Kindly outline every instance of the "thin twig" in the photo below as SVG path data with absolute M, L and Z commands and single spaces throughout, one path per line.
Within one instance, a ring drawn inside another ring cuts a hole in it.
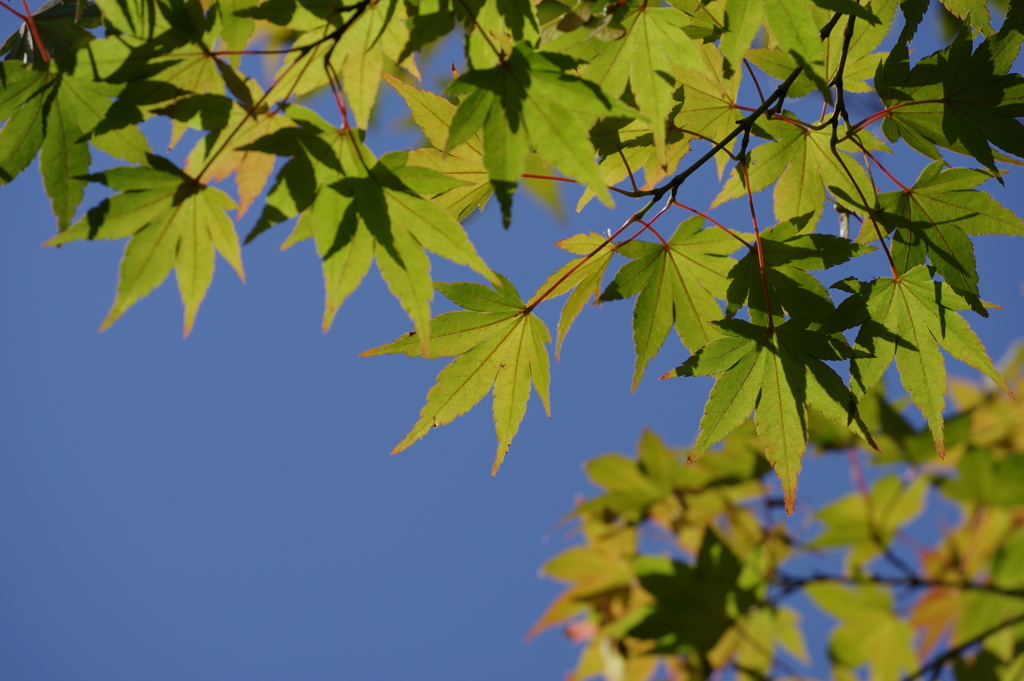
M 629 176 L 630 181 L 634 191 L 640 191 L 635 181 L 632 169 L 630 167 L 628 161 L 625 156 L 622 150 L 619 149 L 618 153 L 626 168 Z
M 652 198 L 644 207 L 628 218 L 624 224 L 596 248 L 584 257 L 573 267 L 569 269 L 566 273 L 540 294 L 535 297 L 525 308 L 525 312 L 529 313 L 541 302 L 547 298 L 552 292 L 581 267 L 600 252 L 632 224 L 641 221 L 644 215 L 656 202 Z
M 948 588 L 969 591 L 980 591 L 1024 599 L 1024 589 L 1006 589 L 991 585 L 968 582 L 952 582 L 941 580 L 924 579 L 915 574 L 903 577 L 891 577 L 874 574 L 865 574 L 855 577 L 835 574 L 819 573 L 799 577 L 778 573 L 774 576 L 776 581 L 787 592 L 812 584 L 823 582 L 835 582 L 852 585 L 867 584 L 881 584 L 919 589 L 926 588 Z
M 575 179 L 563 177 L 537 174 L 523 173 L 521 177 L 554 181 L 576 184 L 584 184 Z M 605 186 L 608 190 L 631 197 L 635 196 L 632 191 L 623 190 L 613 186 Z
M 753 227 L 761 281 L 765 302 L 767 318 L 767 333 L 770 335 L 774 333 L 774 319 L 767 280 L 763 246 L 760 235 L 746 164 L 746 158 L 741 155 L 741 160 L 738 167 L 741 171 L 742 177 L 746 190 Z
M 24 22 L 28 22 L 26 16 L 18 12 L 14 9 L 1 0 L 0 1 L 0 6 L 7 10 L 19 18 Z
M 347 19 L 341 26 L 330 34 L 321 38 L 308 46 L 304 46 L 302 52 L 298 58 L 286 67 L 284 71 L 273 83 L 232 130 L 217 149 L 210 157 L 195 179 L 198 183 L 215 161 L 245 124 L 268 98 L 275 88 L 290 72 L 292 68 L 301 61 L 304 56 L 317 46 L 331 39 L 338 40 L 348 29 L 365 11 L 369 6 L 371 0 L 364 0 L 351 7 L 343 8 L 341 11 L 354 10 L 354 14 Z M 288 95 L 283 99 L 287 99 L 291 92 L 290 90 Z M 297 85 L 298 80 L 292 89 Z
M 753 251 L 754 247 L 733 231 L 726 227 L 716 220 L 705 213 L 674 200 L 673 205 L 677 206 L 704 218 L 718 227 L 737 240 L 749 249 Z
M 868 159 L 872 162 L 894 183 L 903 191 L 906 192 L 912 191 L 907 186 L 902 183 L 887 170 L 883 164 L 877 160 L 871 152 L 866 149 L 856 136 L 852 136 L 848 138 L 859 146 L 862 151 Z
M 762 105 L 765 101 L 763 93 L 757 78 L 749 62 L 750 61 L 743 57 L 743 63 L 752 79 L 754 83 L 760 99 Z
M 830 144 L 831 152 L 840 164 L 861 200 L 863 205 L 874 228 L 878 239 L 888 260 L 893 278 L 899 280 L 899 274 L 889 248 L 885 240 L 873 210 L 866 197 L 850 171 L 838 150 L 838 141 L 836 137 L 835 130 L 833 130 L 833 136 Z M 856 138 L 850 138 L 864 151 L 866 151 Z

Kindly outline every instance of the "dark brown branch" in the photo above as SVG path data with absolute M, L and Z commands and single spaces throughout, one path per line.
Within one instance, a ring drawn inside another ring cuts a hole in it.
M 948 588 L 969 591 L 980 591 L 1024 599 L 1024 589 L 1007 589 L 992 585 L 969 582 L 952 582 L 941 580 L 924 579 L 914 575 L 902 577 L 890 577 L 874 574 L 866 574 L 858 577 L 821 573 L 816 573 L 802 577 L 794 577 L 779 572 L 775 577 L 777 583 L 787 593 L 811 584 L 826 582 L 834 582 L 853 585 L 870 584 L 880 584 L 905 587 L 913 589 L 932 588 Z
M 798 66 L 791 73 L 761 105 L 745 118 L 737 122 L 736 128 L 710 150 L 688 167 L 661 186 L 651 190 L 630 193 L 628 195 L 637 198 L 645 196 L 652 196 L 655 202 L 661 199 L 666 193 L 670 193 L 671 200 L 675 200 L 676 193 L 685 180 L 727 146 L 741 134 L 748 133 L 754 123 L 774 105 L 779 103 L 779 110 L 791 85 L 803 71 L 803 66 Z M 818 33 L 821 40 L 827 39 L 843 14 L 836 12 Z

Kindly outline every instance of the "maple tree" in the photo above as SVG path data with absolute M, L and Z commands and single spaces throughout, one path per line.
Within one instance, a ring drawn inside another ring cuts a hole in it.
M 550 414 L 550 331 L 537 309 L 567 295 L 553 338 L 557 357 L 570 326 L 586 306 L 633 298 L 634 391 L 674 328 L 689 357 L 660 378 L 715 377 L 694 447 L 672 451 L 650 432 L 642 437 L 639 461 L 610 455 L 588 463 L 590 477 L 607 492 L 575 509 L 587 543 L 552 560 L 546 573 L 572 584 L 538 623 L 539 629 L 583 613 L 573 629 L 589 640 L 576 675 L 640 680 L 659 670 L 677 679 L 729 670 L 749 680 L 793 675 L 776 649 L 805 657 L 797 614 L 780 601 L 802 591 L 839 622 L 828 651 L 835 678 L 935 678 L 950 664 L 959 679 L 1017 679 L 1024 670 L 1024 448 L 1012 388 L 1020 389 L 1020 357 L 999 371 L 967 321 L 998 307 L 982 299 L 972 236 L 1024 234 L 1024 222 L 980 186 L 1004 180 L 1007 164 L 1024 164 L 1024 78 L 1010 71 L 1024 37 L 1020 2 L 1008 6 L 998 31 L 985 4 L 944 0 L 957 32 L 949 46 L 929 56 L 911 55 L 928 0 L 619 0 L 611 3 L 514 0 L 51 0 L 35 11 L 0 3 L 24 23 L 3 45 L 0 79 L 0 182 L 9 182 L 37 158 L 57 223 L 50 247 L 100 239 L 127 240 L 113 304 L 101 328 L 109 326 L 175 272 L 188 336 L 213 277 L 217 253 L 244 279 L 241 242 L 235 225 L 248 210 L 259 211 L 245 244 L 285 221 L 294 223 L 282 246 L 313 240 L 325 285 L 324 331 L 374 264 L 413 326 L 408 334 L 363 354 L 452 358 L 429 391 L 419 418 L 396 452 L 468 412 L 491 392 L 498 445 L 492 472 L 502 465 L 534 391 Z M 495 198 L 505 229 L 512 226 L 518 188 L 539 182 L 579 184 L 579 204 L 634 201 L 635 212 L 616 230 L 580 233 L 556 244 L 572 256 L 529 297 L 484 262 L 461 222 Z M 883 477 L 814 514 L 825 529 L 807 541 L 773 516 L 776 506 L 793 515 L 807 446 L 849 453 L 858 476 L 864 447 L 872 464 L 905 466 L 915 480 Z M 905 525 L 921 513 L 928 483 L 963 509 L 965 519 L 911 566 L 891 548 Z M 375 155 L 364 137 L 383 86 L 400 94 L 429 146 Z M 436 93 L 422 86 L 416 57 L 447 36 L 463 42 L 466 68 Z M 948 414 L 944 352 L 986 374 L 1003 393 L 957 384 L 958 414 Z M 165 120 L 175 147 L 189 128 L 202 134 L 181 165 L 153 152 L 144 125 Z M 796 572 L 789 561 L 825 548 L 847 550 L 845 566 L 834 574 Z M 685 181 L 712 162 L 724 179 L 714 200 L 694 208 Z M 916 429 L 884 392 L 883 377 L 892 367 L 926 424 Z M 916 180 L 896 178 L 879 158 L 896 150 L 931 160 Z M 862 257 L 874 259 L 880 276 L 868 281 L 823 278 L 824 271 Z M 655 525 L 666 531 L 682 561 L 644 553 L 637 532 Z M 430 253 L 468 268 L 486 283 L 434 281 Z M 733 199 L 749 206 L 750 230 L 731 229 L 709 213 Z M 880 108 L 861 121 L 851 121 L 847 95 L 876 92 Z M 339 125 L 299 101 L 318 90 L 330 92 Z M 272 79 L 245 73 L 243 56 L 276 59 Z M 771 189 L 773 220 L 757 214 L 754 195 Z M 90 183 L 112 190 L 96 207 L 82 207 Z M 838 236 L 822 229 L 828 205 L 841 215 Z M 433 316 L 435 290 L 460 309 Z M 895 588 L 921 594 L 910 609 L 893 599 Z M 759 99 L 740 103 L 743 81 L 755 87 Z M 768 471 L 780 482 L 782 497 L 771 497 Z M 942 649 L 918 668 L 917 659 L 940 644 Z M 96 149 L 123 165 L 97 163 Z M 818 118 L 803 113 L 822 99 Z M 891 50 L 879 47 L 898 28 Z

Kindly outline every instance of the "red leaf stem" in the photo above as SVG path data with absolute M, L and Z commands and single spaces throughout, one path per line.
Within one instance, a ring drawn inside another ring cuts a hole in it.
M 50 57 L 43 43 L 32 13 L 27 3 L 27 0 L 21 0 L 26 14 L 24 18 L 29 27 L 31 33 L 42 58 L 44 62 L 50 62 Z

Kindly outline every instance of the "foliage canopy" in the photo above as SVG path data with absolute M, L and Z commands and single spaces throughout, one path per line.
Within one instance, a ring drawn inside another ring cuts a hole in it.
M 412 332 L 363 354 L 452 358 L 429 391 L 419 419 L 396 452 L 467 412 L 492 392 L 499 469 L 535 390 L 550 414 L 550 331 L 536 309 L 566 294 L 554 336 L 556 354 L 584 306 L 633 298 L 634 390 L 674 329 L 690 357 L 663 377 L 714 376 L 695 446 L 671 451 L 651 432 L 642 436 L 639 461 L 611 455 L 590 462 L 588 472 L 605 493 L 575 509 L 587 543 L 552 560 L 545 572 L 571 584 L 537 627 L 586 613 L 575 626 L 590 640 L 577 674 L 641 680 L 656 668 L 683 679 L 727 669 L 752 680 L 788 675 L 774 650 L 805 657 L 797 615 L 780 601 L 801 590 L 838 621 L 829 652 L 836 678 L 850 679 L 864 666 L 871 680 L 917 679 L 954 663 L 958 679 L 1019 679 L 1024 670 L 1024 454 L 1019 407 L 994 392 L 959 386 L 957 415 L 947 414 L 945 353 L 983 372 L 1008 397 L 1020 384 L 1020 358 L 998 371 L 967 320 L 997 307 L 982 299 L 972 237 L 994 234 L 1024 236 L 1024 221 L 979 187 L 1024 160 L 1024 79 L 1011 71 L 1024 37 L 1024 16 L 1012 3 L 997 30 L 984 3 L 943 0 L 958 29 L 949 47 L 912 61 L 912 44 L 928 0 L 619 0 L 612 3 L 505 0 L 51 0 L 34 13 L 2 5 L 25 22 L 0 48 L 0 182 L 8 183 L 37 157 L 58 230 L 49 246 L 107 238 L 127 241 L 106 328 L 175 272 L 188 336 L 213 277 L 217 254 L 245 279 L 236 221 L 251 208 L 260 214 L 245 243 L 283 222 L 294 221 L 283 247 L 312 239 L 323 266 L 325 329 L 374 264 L 411 322 Z M 536 181 L 577 183 L 583 191 L 578 205 L 635 201 L 636 211 L 615 231 L 580 233 L 557 244 L 572 256 L 529 297 L 484 262 L 460 222 L 495 198 L 508 229 L 520 185 Z M 872 463 L 906 465 L 914 478 L 882 477 L 815 514 L 825 530 L 808 542 L 773 520 L 772 509 L 796 510 L 799 473 L 808 443 L 823 451 L 869 449 Z M 921 510 L 930 486 L 964 510 L 965 520 L 923 555 L 921 570 L 893 554 L 891 543 Z M 375 155 L 364 138 L 382 85 L 401 94 L 429 146 Z M 438 93 L 420 87 L 416 55 L 450 34 L 463 41 L 467 68 Z M 170 121 L 172 147 L 188 128 L 203 133 L 181 166 L 153 152 L 141 126 L 154 118 Z M 710 206 L 687 206 L 686 179 L 712 161 L 725 179 Z M 894 363 L 900 381 L 927 423 L 917 430 L 883 393 L 882 378 Z M 836 548 L 847 551 L 841 572 L 807 574 L 787 567 L 805 553 Z M 932 160 L 915 181 L 896 179 L 880 158 L 896 150 Z M 824 271 L 863 256 L 877 263 L 880 276 L 869 281 L 823 279 Z M 636 533 L 651 524 L 668 532 L 679 560 L 640 551 Z M 486 283 L 433 281 L 430 253 L 472 270 Z M 729 228 L 707 213 L 732 199 L 749 205 L 750 230 Z M 875 91 L 882 108 L 861 121 L 851 121 L 846 96 Z M 326 89 L 334 96 L 340 125 L 301 104 L 303 96 Z M 243 72 L 243 55 L 276 57 L 277 73 L 267 82 Z M 81 209 L 90 182 L 112 190 L 96 207 Z M 772 189 L 772 224 L 755 210 L 754 194 Z M 893 599 L 898 587 L 924 593 L 909 612 Z M 740 84 L 749 77 L 758 91 L 752 107 L 740 103 Z M 824 233 L 827 206 L 840 214 L 840 234 Z M 460 309 L 433 316 L 435 290 Z M 773 499 L 761 478 L 773 468 L 783 495 Z M 817 120 L 798 114 L 815 98 L 824 100 Z M 945 649 L 921 668 L 915 659 L 941 642 Z M 123 164 L 98 171 L 95 149 Z M 899 34 L 888 53 L 878 49 L 894 27 Z M 669 213 L 687 215 L 672 231 Z M 914 626 L 925 638 L 915 652 Z M 850 240 L 850 219 L 862 226 Z

